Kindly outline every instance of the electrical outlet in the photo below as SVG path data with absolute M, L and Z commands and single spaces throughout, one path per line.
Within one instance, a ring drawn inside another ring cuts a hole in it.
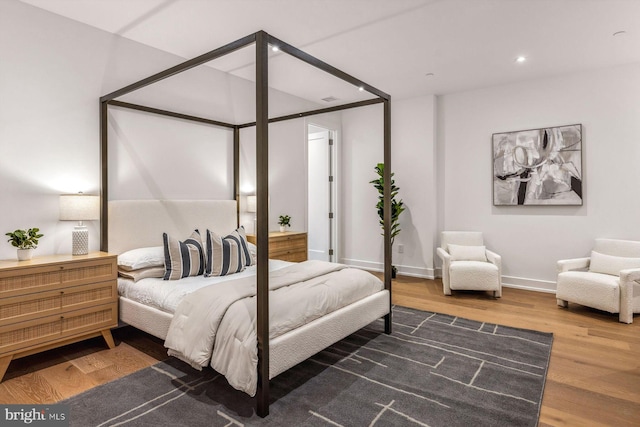
M 404 253 L 404 245 L 402 244 L 398 244 L 397 249 L 398 247 L 398 253 Z

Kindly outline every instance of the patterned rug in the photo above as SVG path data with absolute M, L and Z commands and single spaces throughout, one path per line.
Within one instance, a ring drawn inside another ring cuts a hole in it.
M 69 405 L 71 426 L 264 426 L 537 426 L 538 418 L 553 337 L 547 333 L 513 328 L 395 306 L 393 319 L 394 331 L 392 335 L 384 335 L 382 321 L 375 322 L 282 374 L 271 381 L 271 398 L 270 415 L 263 420 L 255 415 L 253 398 L 231 388 L 224 378 L 211 369 L 198 372 L 176 359 L 171 359 L 61 402 Z

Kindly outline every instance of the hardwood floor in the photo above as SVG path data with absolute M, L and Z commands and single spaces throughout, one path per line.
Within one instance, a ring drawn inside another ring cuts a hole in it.
M 443 295 L 440 281 L 401 277 L 393 281 L 393 304 L 463 317 L 486 322 L 550 332 L 555 335 L 540 417 L 539 426 L 640 426 L 640 316 L 635 316 L 635 323 L 628 325 L 619 323 L 616 315 L 601 312 L 572 304 L 568 310 L 556 306 L 555 295 L 505 288 L 501 299 L 494 299 L 489 293 L 457 292 L 448 298 Z M 123 327 L 113 331 L 117 346 L 109 351 L 101 337 L 12 361 L 0 387 L 0 404 L 14 403 L 31 404 L 55 402 L 154 364 L 167 357 L 162 341 L 129 327 Z

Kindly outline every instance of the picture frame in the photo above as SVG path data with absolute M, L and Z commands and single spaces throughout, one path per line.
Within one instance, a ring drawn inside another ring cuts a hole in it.
M 493 206 L 555 205 L 578 206 L 583 205 L 582 148 L 582 124 L 569 125 L 496 133 L 492 134 L 493 187 Z

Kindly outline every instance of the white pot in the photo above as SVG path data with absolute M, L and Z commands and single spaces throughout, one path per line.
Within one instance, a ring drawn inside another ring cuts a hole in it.
M 33 253 L 33 249 L 17 249 L 17 257 L 19 261 L 30 260 L 32 257 Z
M 280 226 L 279 228 L 280 232 L 285 232 L 286 228 L 285 226 Z

